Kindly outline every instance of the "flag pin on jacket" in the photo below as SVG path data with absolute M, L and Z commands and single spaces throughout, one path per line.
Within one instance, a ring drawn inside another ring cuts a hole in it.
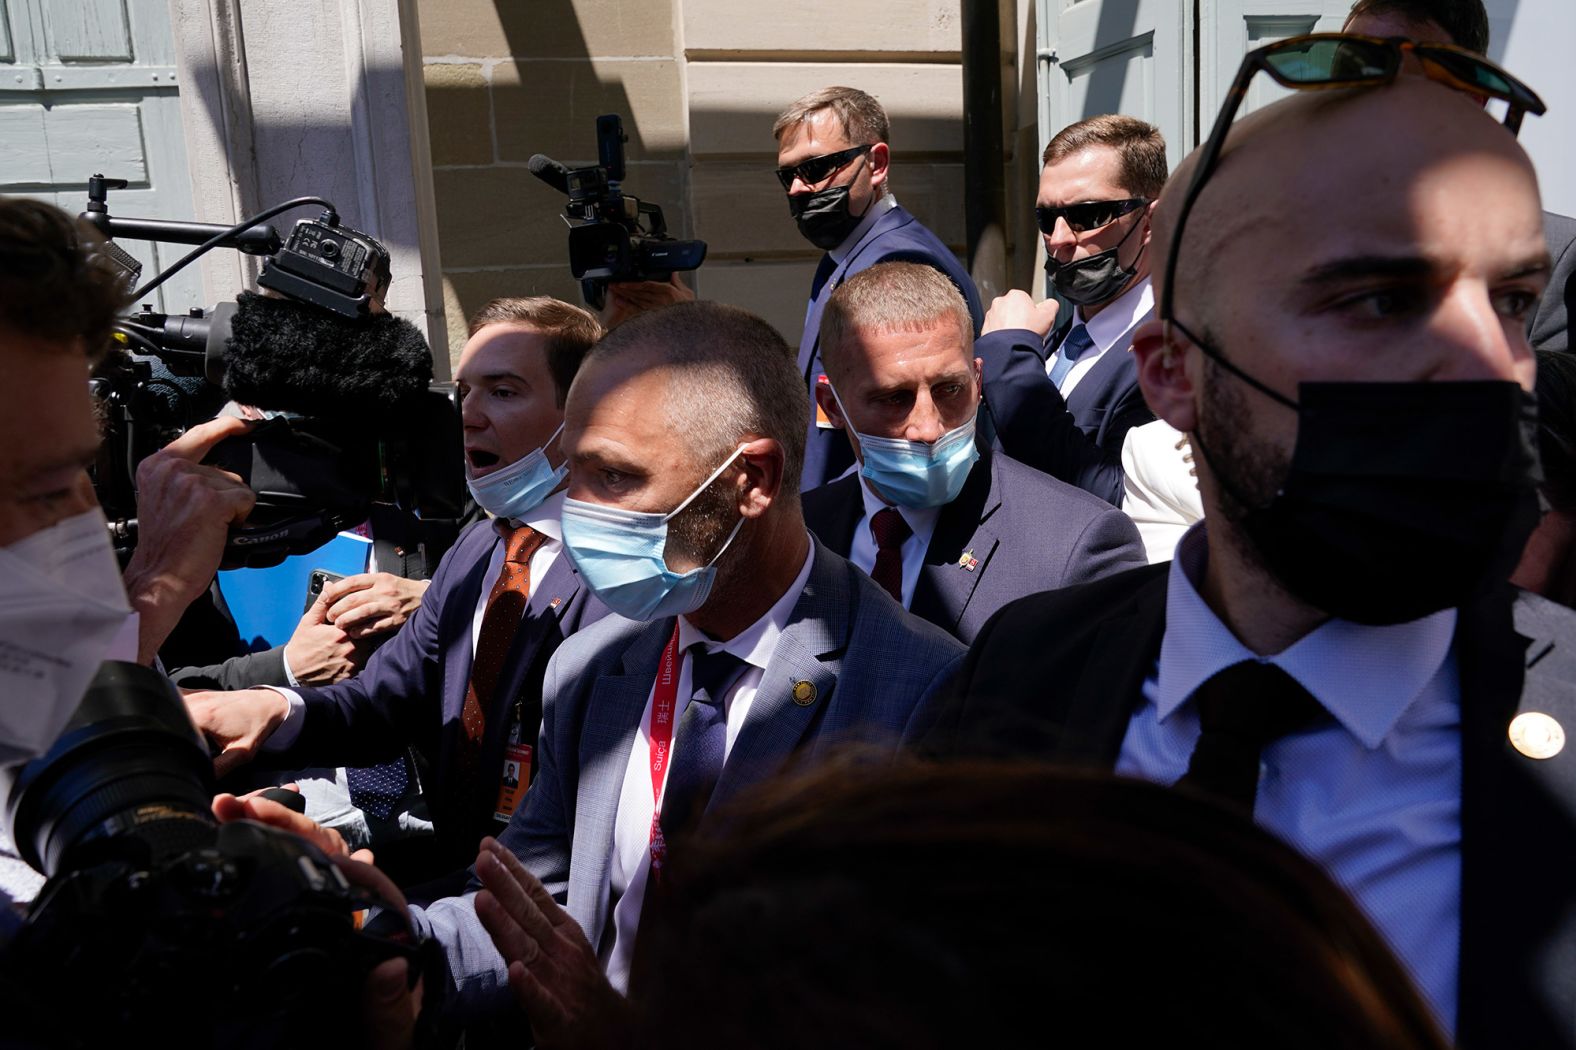
M 799 680 L 793 685 L 791 695 L 795 704 L 802 707 L 808 707 L 816 701 L 817 691 L 814 684 L 806 680 Z
M 1529 758 L 1542 760 L 1554 757 L 1563 749 L 1566 737 L 1563 727 L 1551 716 L 1540 712 L 1526 712 L 1517 716 L 1510 722 L 1508 735 L 1511 743 L 1518 752 Z
M 969 572 L 974 572 L 978 565 L 978 561 L 971 548 L 961 554 L 957 564 L 959 567 Z

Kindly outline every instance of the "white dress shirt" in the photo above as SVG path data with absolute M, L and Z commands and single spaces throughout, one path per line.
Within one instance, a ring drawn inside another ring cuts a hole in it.
M 876 513 L 888 507 L 897 510 L 911 530 L 912 535 L 901 545 L 902 573 L 902 592 L 901 603 L 906 610 L 910 608 L 920 571 L 940 514 L 940 508 L 911 509 L 890 504 L 872 491 L 861 477 L 859 486 L 866 512 L 856 525 L 848 559 L 868 574 L 873 573 L 878 550 L 869 524 Z
M 1069 397 L 1078 383 L 1109 350 L 1125 352 L 1131 347 L 1133 329 L 1154 309 L 1154 299 L 1151 278 L 1147 276 L 1107 305 L 1091 320 L 1085 321 L 1082 307 L 1075 307 L 1073 326 L 1084 326 L 1094 345 L 1076 360 L 1062 381 L 1060 391 L 1064 398 Z M 1048 374 L 1060 358 L 1060 352 L 1047 354 L 1046 367 Z
M 615 820 L 612 858 L 609 867 L 611 920 L 614 936 L 603 961 L 609 982 L 622 993 L 627 990 L 632 951 L 650 868 L 650 830 L 655 807 L 650 766 L 650 736 L 653 696 L 649 693 L 626 767 Z M 708 653 L 727 652 L 746 663 L 746 668 L 725 692 L 726 732 L 724 759 L 729 755 L 751 707 L 768 662 L 809 578 L 814 556 L 813 542 L 795 581 L 759 620 L 727 642 L 713 642 L 684 617 L 679 618 L 679 641 L 682 657 L 676 688 L 674 718 L 675 734 L 669 754 L 677 754 L 684 707 L 693 689 L 689 646 L 703 642 Z M 664 784 L 672 765 L 671 761 L 663 773 Z
M 1319 863 L 1358 902 L 1409 970 L 1447 1034 L 1456 1020 L 1460 895 L 1460 684 L 1453 642 L 1457 611 L 1445 610 L 1415 621 L 1389 626 L 1366 626 L 1332 618 L 1268 660 L 1298 680 L 1335 719 L 1271 744 L 1264 750 L 1253 819 Z M 1116 771 L 1171 785 L 1183 775 L 1201 731 L 1191 694 L 1213 674 L 1241 660 L 1255 659 L 1198 594 L 1208 555 L 1203 522 L 1183 535 L 1170 569 L 1164 636 L 1158 663 L 1143 686 L 1144 702 L 1128 724 Z

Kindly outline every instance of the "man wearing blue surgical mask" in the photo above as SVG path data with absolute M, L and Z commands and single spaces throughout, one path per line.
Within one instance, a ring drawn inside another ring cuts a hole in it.
M 1123 514 L 1100 499 L 976 444 L 975 421 L 980 402 L 979 372 L 966 305 L 950 281 L 929 267 L 892 261 L 874 266 L 849 279 L 833 294 L 823 315 L 820 343 L 830 383 L 817 391 L 822 412 L 850 436 L 860 470 L 804 495 L 806 521 L 821 540 L 866 571 L 907 608 L 967 642 L 997 609 L 1023 595 L 1093 580 L 1144 563 L 1135 527 Z
M 404 842 L 378 855 L 407 884 L 461 871 L 483 835 L 501 831 L 534 774 L 533 754 L 540 721 L 542 678 L 549 657 L 563 639 L 605 613 L 563 554 L 559 521 L 567 466 L 559 443 L 564 401 L 579 364 L 602 331 L 590 313 L 569 304 L 540 297 L 496 300 L 477 312 L 455 373 L 459 389 L 468 484 L 475 499 L 493 518 L 468 527 L 445 555 L 417 611 L 356 676 L 323 688 L 264 689 L 192 694 L 187 703 L 198 725 L 225 748 L 217 761 L 222 772 L 265 750 L 271 763 L 286 766 L 360 767 L 341 774 L 350 802 L 367 815 L 372 833 L 396 837 L 406 824 L 414 779 L 403 754 L 413 747 L 436 840 Z
M 808 399 L 786 343 L 764 320 L 719 304 L 690 302 L 641 315 L 613 330 L 592 352 L 571 390 L 562 438 L 571 469 L 562 522 L 566 552 L 613 614 L 565 643 L 549 666 L 539 779 L 500 841 L 483 847 L 471 893 L 417 912 L 416 923 L 445 946 L 452 1008 L 474 1016 L 507 1008 L 517 992 L 541 1045 L 559 1045 L 566 1029 L 581 1035 L 616 1015 L 636 957 L 635 933 L 660 898 L 661 865 L 694 820 L 785 765 L 851 743 L 874 755 L 889 754 L 921 693 L 954 665 L 963 648 L 945 632 L 903 611 L 867 576 L 807 534 L 798 493 Z M 509 963 L 531 966 L 538 983 L 509 980 Z

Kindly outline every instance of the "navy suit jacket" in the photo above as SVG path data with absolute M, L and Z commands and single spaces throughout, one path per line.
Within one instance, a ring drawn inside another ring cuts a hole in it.
M 1576 1048 L 1576 832 L 1576 745 L 1540 762 L 1520 754 L 1508 740 L 1507 726 L 1520 712 L 1541 711 L 1569 729 L 1576 725 L 1576 612 L 1506 585 L 1461 610 L 1454 642 L 1461 692 L 1461 924 L 1457 1043 L 1464 1047 Z M 1081 767 L 1113 769 L 1131 717 L 1142 703 L 1142 683 L 1156 665 L 1164 632 L 1169 563 L 1161 563 L 1071 589 L 1026 598 L 1007 607 L 981 630 L 958 677 L 923 703 L 910 732 L 930 753 L 1028 755 Z
M 416 613 L 371 658 L 359 675 L 327 687 L 301 689 L 306 719 L 297 741 L 275 757 L 296 766 L 366 766 L 393 759 L 412 746 L 426 759 L 430 774 L 422 786 L 433 817 L 436 843 L 446 869 L 463 869 L 474 861 L 479 840 L 500 826 L 492 818 L 498 791 L 492 775 L 502 769 L 505 736 L 514 705 L 519 703 L 527 726 L 534 731 L 547 661 L 565 638 L 608 612 L 581 581 L 562 552 L 541 581 L 533 581 L 531 607 L 518 629 L 499 681 L 493 711 L 487 712 L 479 785 L 473 797 L 461 789 L 455 774 L 464 732 L 460 720 L 472 665 L 472 624 L 486 570 L 500 539 L 489 519 L 469 526 L 444 556 Z
M 1144 550 L 1131 519 L 1105 502 L 998 453 L 984 451 L 955 500 L 941 508 L 909 610 L 969 643 L 990 616 L 1009 602 L 1032 593 L 1082 583 L 1145 564 Z M 864 510 L 860 477 L 855 474 L 803 495 L 806 523 L 826 546 L 847 557 Z
M 810 395 L 806 450 L 800 490 L 813 489 L 839 476 L 853 461 L 852 450 L 844 431 L 816 427 L 815 381 L 824 371 L 819 351 L 819 333 L 824 305 L 835 289 L 849 277 L 881 262 L 903 261 L 925 264 L 946 273 L 966 299 L 977 335 L 985 315 L 974 282 L 952 251 L 933 233 L 899 205 L 885 212 L 831 273 L 817 295 L 809 301 L 798 354 L 798 364 Z
M 957 669 L 964 647 L 938 628 L 906 612 L 864 573 L 817 542 L 810 577 L 777 644 L 706 809 L 711 810 L 778 771 L 795 755 L 813 757 L 847 744 L 863 744 L 874 753 L 893 753 L 920 697 Z M 662 650 L 675 629 L 674 617 L 641 623 L 612 615 L 566 642 L 549 665 L 538 777 L 501 839 L 577 921 L 593 945 L 602 943 L 611 911 L 609 872 L 618 803 L 629 758 L 654 682 Z M 438 982 L 451 1015 L 475 1018 L 506 1010 L 513 999 L 501 961 L 466 894 L 411 911 L 418 930 L 440 942 L 450 976 L 447 981 L 428 980 L 429 995 Z M 804 681 L 814 686 L 808 705 L 794 687 Z
M 998 447 L 1013 458 L 1120 507 L 1123 487 L 1121 452 L 1127 430 L 1155 419 L 1138 386 L 1135 357 L 1126 347 L 1114 346 L 1104 353 L 1065 399 L 1048 377 L 1046 363 L 1049 352 L 1036 332 L 1009 328 L 984 335 L 976 342 L 975 355 L 983 360 L 983 388 Z

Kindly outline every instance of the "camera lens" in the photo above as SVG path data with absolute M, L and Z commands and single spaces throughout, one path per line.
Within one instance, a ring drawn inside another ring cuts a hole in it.
M 0 803 L 20 855 L 29 865 L 51 877 L 64 868 L 76 868 L 99 854 L 128 853 L 147 863 L 213 842 L 217 824 L 211 814 L 212 764 L 206 747 L 193 726 L 178 692 L 163 675 L 135 663 L 107 662 L 102 665 L 66 729 L 47 754 L 24 765 L 0 770 Z

